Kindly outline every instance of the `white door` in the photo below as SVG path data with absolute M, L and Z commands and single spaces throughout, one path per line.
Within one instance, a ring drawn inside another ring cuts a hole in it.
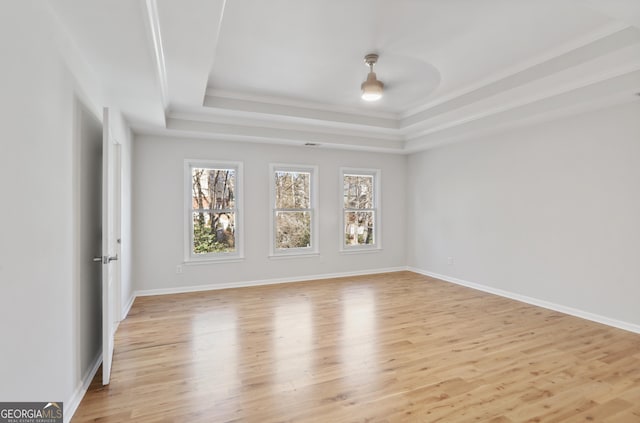
M 102 315 L 103 359 L 103 385 L 109 384 L 113 354 L 115 330 L 119 321 L 118 302 L 120 279 L 118 260 L 119 256 L 120 234 L 120 147 L 115 141 L 111 132 L 111 122 L 108 108 L 104 108 L 103 117 L 103 167 L 102 190 L 102 252 L 103 256 L 102 273 Z

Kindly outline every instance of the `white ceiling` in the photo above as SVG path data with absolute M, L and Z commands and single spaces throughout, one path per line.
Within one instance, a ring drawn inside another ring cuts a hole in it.
M 410 152 L 465 138 L 472 134 L 639 99 L 634 94 L 640 91 L 640 0 L 307 0 L 145 0 L 57 0 L 50 5 L 76 44 L 78 52 L 102 81 L 110 103 L 122 109 L 136 132 L 182 135 L 193 137 L 299 144 L 315 142 L 327 147 Z M 368 70 L 362 58 L 371 51 L 381 55 L 375 72 L 385 84 L 385 95 L 379 103 L 361 101 L 359 87 Z

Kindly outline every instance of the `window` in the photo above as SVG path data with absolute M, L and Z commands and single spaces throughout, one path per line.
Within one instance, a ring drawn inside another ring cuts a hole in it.
M 342 202 L 343 208 L 342 215 L 343 221 L 341 238 L 343 239 L 342 250 L 375 249 L 380 247 L 379 202 L 380 195 L 378 189 L 380 174 L 380 170 L 342 169 L 342 175 L 343 197 Z
M 187 204 L 187 230 L 185 256 L 185 261 L 212 260 L 242 258 L 242 253 L 240 232 L 242 227 L 240 211 L 241 203 L 241 182 L 242 164 L 235 162 L 205 162 L 185 161 Z
M 315 214 L 316 203 L 315 194 L 315 180 L 317 173 L 317 168 L 304 166 L 276 165 L 270 165 L 272 222 L 271 251 L 272 256 L 282 255 L 313 254 L 318 252 L 316 236 L 317 232 L 317 218 Z

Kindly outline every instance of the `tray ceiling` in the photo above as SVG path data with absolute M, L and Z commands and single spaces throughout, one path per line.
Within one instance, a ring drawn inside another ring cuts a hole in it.
M 120 106 L 136 132 L 260 142 L 296 144 L 315 142 L 325 147 L 376 150 L 403 153 L 428 148 L 482 132 L 639 99 L 634 94 L 640 90 L 640 3 L 632 0 L 463 0 L 454 2 L 442 0 L 351 1 L 241 0 L 146 0 L 58 0 L 50 6 L 77 46 L 78 55 L 88 62 L 103 83 L 108 103 Z M 361 101 L 359 87 L 368 72 L 362 57 L 371 51 L 381 55 L 375 70 L 385 85 L 384 98 L 375 104 Z

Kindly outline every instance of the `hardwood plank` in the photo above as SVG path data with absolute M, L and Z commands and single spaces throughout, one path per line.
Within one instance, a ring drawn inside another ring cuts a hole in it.
M 640 335 L 609 327 L 408 272 L 246 288 L 138 298 L 117 332 L 111 384 L 103 389 L 98 373 L 72 421 L 135 422 L 452 422 L 483 421 L 495 422 L 640 421 Z

